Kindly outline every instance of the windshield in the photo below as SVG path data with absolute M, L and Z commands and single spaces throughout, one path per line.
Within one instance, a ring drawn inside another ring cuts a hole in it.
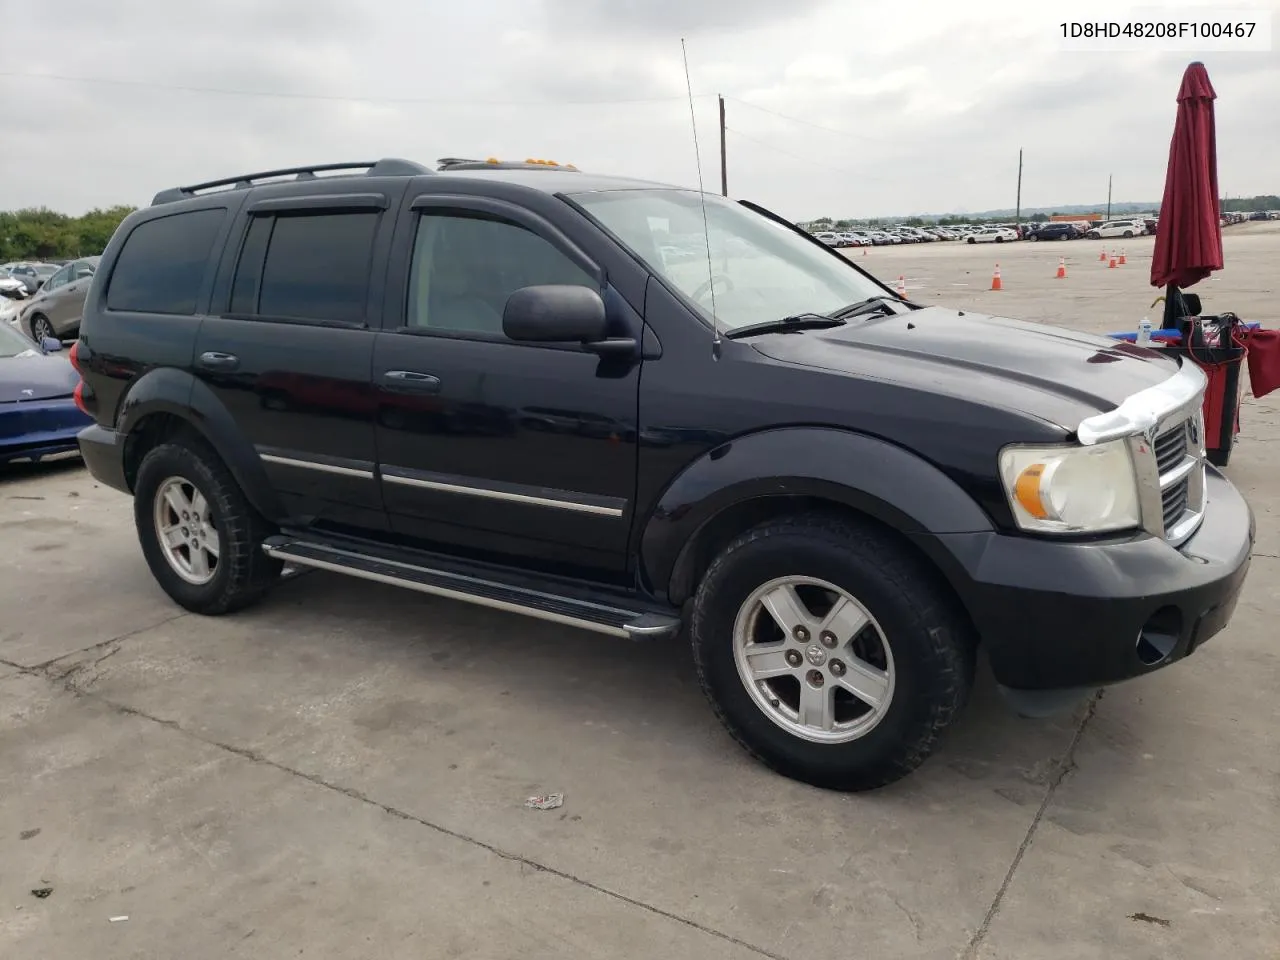
M 671 189 L 592 192 L 575 195 L 571 198 L 615 235 L 655 272 L 691 300 L 709 323 L 712 316 L 712 286 L 708 271 L 707 240 L 709 234 L 711 253 L 710 277 L 714 278 L 715 318 L 721 331 L 774 321 L 801 313 L 827 313 L 887 292 L 847 262 L 789 229 L 741 205 L 717 196 L 706 196 L 706 225 L 698 192 Z
M 6 324 L 0 324 L 0 359 L 11 358 L 30 352 L 38 352 L 35 344 L 24 335 Z

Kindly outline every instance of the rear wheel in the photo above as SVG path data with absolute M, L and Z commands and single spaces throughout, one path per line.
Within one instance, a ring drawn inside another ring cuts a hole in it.
M 1134 236 L 1133 232 L 1130 230 L 1126 230 L 1123 235 L 1125 239 L 1131 238 Z
M 213 615 L 234 611 L 257 601 L 278 578 L 282 564 L 262 553 L 262 541 L 274 531 L 249 503 L 224 464 L 207 445 L 193 440 L 161 444 L 146 454 L 140 466 L 135 487 L 135 521 L 143 553 L 156 580 L 175 602 L 194 612 Z
M 772 521 L 743 534 L 727 546 L 710 567 L 695 597 L 691 632 L 701 685 L 727 729 L 751 754 L 784 775 L 819 786 L 847 790 L 873 789 L 901 778 L 923 762 L 967 698 L 973 675 L 973 649 L 967 624 L 926 567 L 889 536 L 841 518 L 812 514 Z

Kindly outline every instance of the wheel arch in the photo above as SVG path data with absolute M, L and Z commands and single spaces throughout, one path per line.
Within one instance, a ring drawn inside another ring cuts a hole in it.
M 831 511 L 873 524 L 896 537 L 944 579 L 958 599 L 963 568 L 933 534 L 992 530 L 991 521 L 973 499 L 936 467 L 911 452 L 872 436 L 830 428 L 781 428 L 750 435 L 718 447 L 686 468 L 669 486 L 652 513 L 641 538 L 640 573 L 648 589 L 678 605 L 691 598 L 702 575 L 719 549 L 740 532 L 774 517 L 796 512 Z M 770 475 L 778 463 L 788 464 L 788 476 Z
M 232 416 L 209 388 L 187 372 L 171 368 L 153 370 L 140 378 L 130 389 L 122 401 L 116 427 L 124 442 L 124 473 L 130 490 L 134 489 L 138 469 L 147 452 L 160 444 L 186 435 L 196 438 L 211 448 L 229 470 L 250 503 L 265 518 L 276 523 L 281 517 L 282 510 L 262 463 L 252 445 L 238 429 Z

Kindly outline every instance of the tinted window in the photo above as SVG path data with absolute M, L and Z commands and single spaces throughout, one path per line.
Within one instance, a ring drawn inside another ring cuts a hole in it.
M 190 315 L 195 313 L 199 293 L 216 237 L 225 215 L 223 209 L 210 209 L 177 214 L 140 223 L 128 236 L 112 271 L 107 296 L 107 309 L 163 314 Z
M 355 213 L 290 215 L 275 217 L 260 278 L 256 312 L 260 316 L 355 322 L 364 322 L 373 242 L 379 213 Z
M 272 217 L 256 217 L 251 220 L 241 251 L 232 290 L 230 310 L 233 314 L 251 315 L 257 313 L 257 300 L 265 256 L 274 221 Z
M 464 211 L 421 215 L 416 236 L 406 321 L 408 325 L 449 331 L 501 335 L 503 310 L 510 295 L 522 287 L 547 284 L 579 285 L 599 289 L 597 281 L 547 240 L 514 223 Z

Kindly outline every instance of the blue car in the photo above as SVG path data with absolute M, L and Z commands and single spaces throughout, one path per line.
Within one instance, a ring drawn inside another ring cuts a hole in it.
M 45 456 L 77 450 L 77 433 L 92 421 L 76 407 L 73 394 L 80 378 L 67 357 L 61 353 L 62 344 L 51 338 L 38 345 L 8 325 L 0 325 L 0 464 L 19 459 L 38 460 Z

